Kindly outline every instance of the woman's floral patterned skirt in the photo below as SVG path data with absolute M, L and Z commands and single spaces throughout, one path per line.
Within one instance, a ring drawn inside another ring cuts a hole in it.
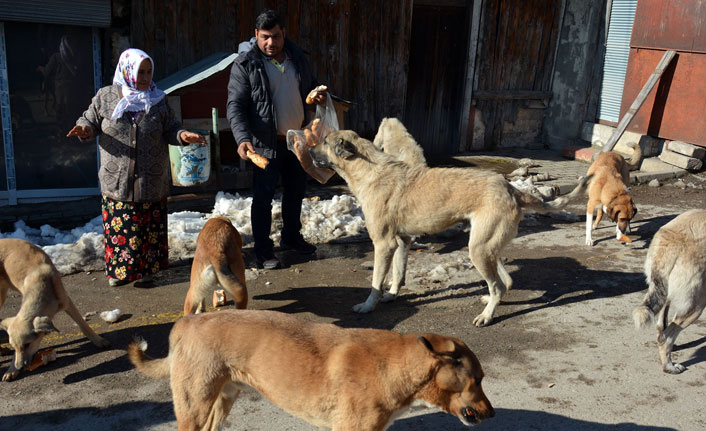
M 102 201 L 102 216 L 103 220 L 106 268 L 106 277 L 120 280 L 133 281 L 152 275 L 168 267 L 168 257 L 167 204 L 166 199 L 158 202 L 123 202 L 103 196 Z

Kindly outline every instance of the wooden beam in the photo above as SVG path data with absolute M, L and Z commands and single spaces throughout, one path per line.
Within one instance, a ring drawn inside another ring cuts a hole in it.
M 676 54 L 676 50 L 667 50 L 651 75 L 628 110 L 620 121 L 617 127 L 600 152 L 606 152 L 611 151 L 616 144 L 639 109 L 642 105 L 653 88 Z

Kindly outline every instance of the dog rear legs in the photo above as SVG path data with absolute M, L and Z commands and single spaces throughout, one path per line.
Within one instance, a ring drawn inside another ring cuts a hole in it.
M 182 378 L 172 378 L 170 382 L 173 395 L 174 409 L 179 431 L 216 431 L 220 429 L 220 425 L 227 417 L 239 393 L 237 386 L 231 381 L 227 369 L 204 370 L 191 362 L 187 363 L 174 363 L 172 373 Z
M 512 219 L 502 218 L 504 219 L 488 218 L 486 222 L 473 224 L 469 238 L 469 254 L 472 262 L 488 285 L 489 293 L 486 305 L 482 313 L 475 317 L 473 322 L 475 326 L 480 327 L 490 324 L 493 318 L 494 313 L 504 294 L 512 285 L 512 279 L 499 258 L 499 254 L 516 233 L 519 220 L 519 214 Z
M 109 341 L 100 336 L 90 327 L 74 304 L 68 296 L 69 295 L 62 295 L 64 296 L 61 300 L 64 307 L 64 311 L 75 321 L 81 330 L 92 343 L 96 346 L 102 348 L 108 347 L 110 345 Z
M 206 310 L 206 298 L 212 291 L 220 285 L 232 296 L 238 309 L 243 309 L 247 308 L 248 298 L 247 288 L 235 275 L 231 268 L 225 265 L 217 268 L 213 265 L 209 265 L 198 274 L 192 272 L 190 288 L 185 299 L 184 308 L 184 315 L 201 313 Z M 244 273 L 242 277 L 244 280 Z
M 664 372 L 671 374 L 677 374 L 681 373 L 687 368 L 683 365 L 672 361 L 671 354 L 676 340 L 681 331 L 698 319 L 702 312 L 703 308 L 692 310 L 690 314 L 683 316 L 675 316 L 665 330 L 658 335 L 658 345 L 660 357 Z

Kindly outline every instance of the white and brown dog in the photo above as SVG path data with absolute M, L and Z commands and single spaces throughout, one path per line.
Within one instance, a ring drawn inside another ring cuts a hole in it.
M 94 345 L 103 348 L 109 345 L 108 341 L 98 335 L 90 328 L 64 289 L 60 275 L 47 254 L 40 248 L 22 239 L 0 239 L 0 308 L 6 299 L 8 290 L 12 289 L 20 292 L 22 296 L 21 306 L 16 316 L 3 319 L 0 323 L 0 327 L 8 333 L 10 344 L 15 351 L 15 357 L 8 370 L 2 377 L 3 382 L 16 379 L 21 369 L 29 365 L 38 349 L 42 339 L 48 332 L 59 330 L 52 324 L 52 319 L 56 313 L 63 310 L 76 322 L 81 330 Z
M 629 180 L 629 171 L 637 169 L 641 163 L 642 154 L 639 144 L 634 144 L 633 155 L 628 163 L 618 152 L 601 152 L 588 169 L 587 176 L 593 176 L 588 191 L 589 196 L 586 214 L 586 245 L 593 246 L 592 230 L 596 228 L 604 213 L 616 224 L 616 240 L 630 242 L 629 238 L 625 235 L 629 230 L 630 221 L 637 213 L 637 208 L 628 192 Z M 593 223 L 593 215 L 596 211 L 596 219 Z
M 251 386 L 276 405 L 314 425 L 335 430 L 384 431 L 406 408 L 417 404 L 437 406 L 456 417 L 467 426 L 494 416 L 494 409 L 482 390 L 483 370 L 474 353 L 459 339 L 432 334 L 402 334 L 387 330 L 365 329 L 344 329 L 328 323 L 313 323 L 281 312 L 232 309 L 186 316 L 176 322 L 169 336 L 169 355 L 164 359 L 150 359 L 145 355 L 146 343 L 137 341 L 128 346 L 129 359 L 141 373 L 154 378 L 170 378 L 175 413 L 179 430 L 216 430 L 229 413 L 243 385 Z
M 248 298 L 245 277 L 245 265 L 242 253 L 242 237 L 227 217 L 215 217 L 207 221 L 198 236 L 196 249 L 190 276 L 190 286 L 185 299 L 184 308 L 184 315 L 203 312 L 206 308 L 205 298 L 221 285 L 234 299 L 237 308 L 242 309 L 247 308 Z

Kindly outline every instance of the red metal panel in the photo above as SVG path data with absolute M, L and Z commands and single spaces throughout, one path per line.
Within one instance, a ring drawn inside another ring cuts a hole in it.
M 706 122 L 703 117 L 706 110 L 706 54 L 688 53 L 678 53 L 675 57 L 626 130 L 672 140 L 679 140 L 706 147 Z M 621 118 L 630 106 L 664 54 L 663 50 L 631 48 L 621 104 Z
M 672 49 L 686 51 L 706 52 L 706 0 L 639 0 L 637 5 L 631 41 L 631 47 Z

